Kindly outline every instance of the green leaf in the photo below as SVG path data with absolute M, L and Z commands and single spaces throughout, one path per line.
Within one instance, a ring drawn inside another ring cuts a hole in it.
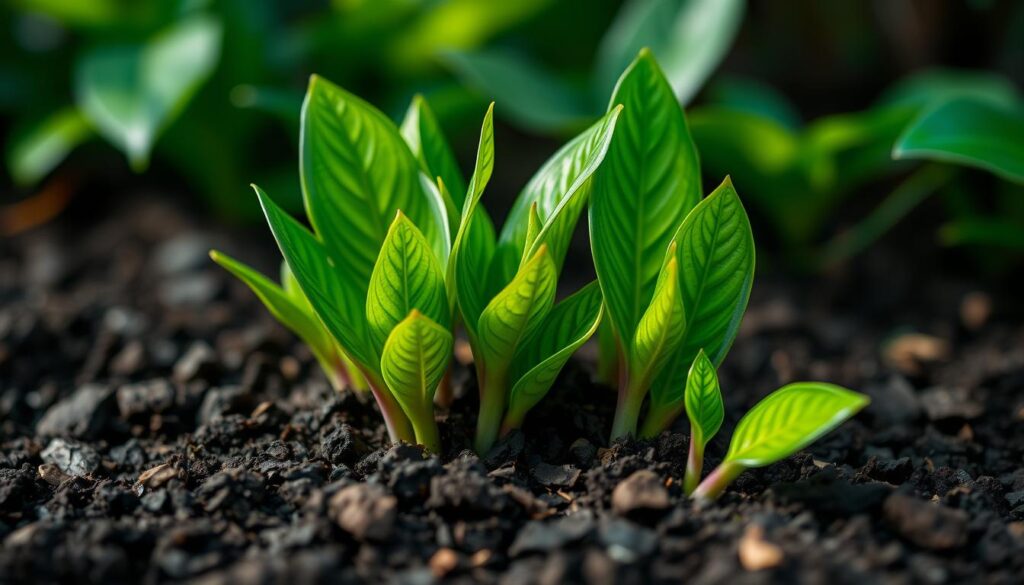
M 87 120 L 80 111 L 74 108 L 65 108 L 47 117 L 13 139 L 7 157 L 9 169 L 14 182 L 22 186 L 34 184 L 53 171 L 67 157 L 70 152 L 89 137 L 92 132 Z
M 760 402 L 741 419 L 734 433 L 724 463 L 737 463 L 745 467 L 758 467 L 767 465 L 785 458 L 802 449 L 850 418 L 869 403 L 869 399 L 864 395 L 830 384 L 814 382 L 798 382 L 786 386 L 774 392 Z
M 451 217 L 458 217 L 454 205 L 447 190 L 441 190 L 444 186 L 443 182 L 434 183 L 427 175 L 420 173 L 420 182 L 427 199 L 431 218 L 426 224 L 427 230 L 422 233 L 427 240 L 440 266 L 447 266 L 452 246 Z
M 385 239 L 370 279 L 366 309 L 367 322 L 371 332 L 381 345 L 387 340 L 392 330 L 415 309 L 428 318 L 444 327 L 448 327 L 450 323 L 450 311 L 441 268 L 432 254 L 426 239 L 405 215 L 399 211 Z
M 447 329 L 414 309 L 404 319 L 398 323 L 388 337 L 383 349 L 380 367 L 382 375 L 390 390 L 417 430 L 417 439 L 422 434 L 421 428 L 433 422 L 433 396 L 449 363 L 453 345 L 453 336 Z
M 350 278 L 365 290 L 382 244 L 396 212 L 400 209 L 425 234 L 433 231 L 434 211 L 420 181 L 420 166 L 392 121 L 371 105 L 322 78 L 313 75 L 303 104 L 300 145 L 300 167 L 303 193 L 308 217 L 317 234 Z
M 548 245 L 556 270 L 560 271 L 575 225 L 590 193 L 590 179 L 605 157 L 614 132 L 621 108 L 615 108 L 555 153 L 533 177 L 518 197 L 509 214 L 499 239 L 499 258 L 502 281 L 506 282 L 515 273 L 522 257 L 532 258 L 540 245 Z M 530 248 L 525 248 L 531 205 L 536 202 L 538 214 L 544 224 Z
M 76 64 L 75 86 L 76 102 L 98 132 L 122 150 L 136 170 L 144 169 L 157 136 L 180 112 L 197 89 L 213 71 L 220 54 L 221 26 L 216 20 L 205 16 L 196 16 L 175 24 L 142 45 L 100 47 L 89 52 Z
M 1024 184 L 1024 106 L 1006 107 L 979 100 L 957 99 L 945 103 L 924 113 L 906 129 L 893 148 L 893 157 L 899 159 L 928 159 L 982 168 L 1010 181 Z
M 602 94 L 613 86 L 615 79 L 642 47 L 650 47 L 658 57 L 680 102 L 685 104 L 694 96 L 717 65 L 726 55 L 739 28 L 745 5 L 744 0 L 635 0 L 625 5 L 605 35 L 598 52 L 597 73 Z
M 493 257 L 495 245 L 494 229 L 484 210 L 478 208 L 479 201 L 493 171 L 494 156 L 493 103 L 488 109 L 483 120 L 474 170 L 463 206 L 459 226 L 447 267 L 446 278 L 449 293 L 462 312 L 464 323 L 471 336 L 475 335 L 477 323 L 481 312 L 491 298 L 494 287 L 488 286 L 488 268 Z
M 677 245 L 676 256 L 678 260 L 680 287 L 687 320 L 685 332 L 677 350 L 655 381 L 652 392 L 678 393 L 684 386 L 687 368 L 702 348 L 715 366 L 722 362 L 735 337 L 749 298 L 754 273 L 755 251 L 749 221 L 729 177 L 691 212 L 680 227 L 674 239 Z
M 443 59 L 459 78 L 491 99 L 499 100 L 508 116 L 525 128 L 542 133 L 571 131 L 580 128 L 592 117 L 584 94 L 563 82 L 559 77 L 521 56 L 504 51 L 492 51 L 470 53 L 450 52 L 443 54 Z
M 932 69 L 911 75 L 901 79 L 891 87 L 887 89 L 878 101 L 879 105 L 908 107 L 916 110 L 954 99 L 969 98 L 1008 106 L 1018 102 L 1019 94 L 1013 83 L 1003 76 L 987 71 L 976 70 Z
M 379 368 L 379 356 L 374 344 L 370 344 L 365 310 L 366 294 L 353 279 L 341 271 L 334 255 L 312 234 L 273 202 L 261 189 L 254 187 L 272 232 L 286 260 L 301 288 L 316 313 L 338 343 L 360 365 L 375 371 Z
M 673 356 L 686 328 L 686 319 L 678 275 L 678 260 L 674 257 L 674 243 L 669 252 L 671 255 L 661 271 L 651 302 L 639 321 L 629 352 L 629 376 L 639 381 L 639 387 L 646 389 L 668 359 Z M 652 409 L 656 405 L 652 397 Z
M 757 79 L 733 75 L 722 75 L 706 90 L 705 101 L 710 104 L 736 111 L 748 112 L 758 116 L 763 116 L 774 121 L 791 130 L 797 130 L 801 125 L 801 117 L 795 105 L 781 92 L 772 86 Z
M 536 240 L 542 228 L 542 221 L 539 215 L 538 210 L 537 202 L 533 202 L 530 207 L 528 218 L 527 232 L 526 232 L 524 252 L 529 249 Z M 520 263 L 525 263 L 528 259 L 525 254 Z
M 715 368 L 702 349 L 697 355 L 688 373 L 684 394 L 685 408 L 691 427 L 691 441 L 697 441 L 701 454 L 704 446 L 718 433 L 724 419 L 724 405 Z
M 461 209 L 466 191 L 466 184 L 453 152 L 432 109 L 422 95 L 418 94 L 414 96 L 401 127 L 401 133 L 413 154 L 420 162 L 423 169 L 431 179 L 440 177 L 454 194 L 454 203 Z
M 336 347 L 334 340 L 319 319 L 295 282 L 290 270 L 283 269 L 282 288 L 257 271 L 221 252 L 215 250 L 210 252 L 211 259 L 227 270 L 250 288 L 278 321 L 299 337 L 308 346 L 331 381 L 337 379 L 339 367 L 343 367 L 344 361 Z
M 602 298 L 600 288 L 596 282 L 592 282 L 556 305 L 524 342 L 518 346 L 510 368 L 510 379 L 515 380 L 510 396 L 508 417 L 520 421 L 525 414 L 545 396 L 571 355 L 593 335 L 601 321 L 602 309 Z
M 480 315 L 476 337 L 481 351 L 477 355 L 496 375 L 510 363 L 519 345 L 542 320 L 551 308 L 555 296 L 557 281 L 557 272 L 546 247 L 542 246 L 538 251 L 521 269 L 512 281 L 492 299 Z
M 664 258 L 664 251 L 679 225 L 701 198 L 700 173 L 696 152 L 682 112 L 668 83 L 650 52 L 644 49 L 619 80 L 611 100 L 612 107 L 621 103 L 624 107 L 604 161 L 594 175 L 589 218 L 595 268 L 605 296 L 609 316 L 623 340 L 632 341 L 638 323 L 651 298 Z

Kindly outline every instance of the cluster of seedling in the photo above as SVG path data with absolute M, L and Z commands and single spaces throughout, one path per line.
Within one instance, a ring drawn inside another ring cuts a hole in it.
M 483 455 L 501 435 L 521 426 L 529 411 L 547 394 L 569 357 L 602 326 L 619 363 L 619 399 L 610 439 L 657 436 L 685 410 L 693 428 L 686 490 L 706 499 L 716 496 L 743 468 L 769 464 L 798 450 L 854 414 L 867 403 L 862 395 L 818 382 L 794 384 L 772 393 L 741 420 L 724 463 L 698 486 L 704 447 L 722 424 L 723 408 L 715 371 L 732 344 L 748 300 L 754 271 L 754 244 L 746 214 L 729 179 L 703 199 L 697 155 L 676 97 L 650 52 L 644 50 L 621 76 L 606 114 L 552 156 L 525 187 L 499 231 L 480 202 L 494 167 L 493 105 L 485 114 L 473 174 L 465 181 L 437 121 L 424 100 L 415 98 L 400 129 L 373 106 L 319 77 L 312 78 L 301 116 L 300 167 L 304 201 L 311 232 L 257 187 L 256 193 L 284 257 L 281 286 L 221 253 L 212 257 L 251 287 L 276 317 L 306 341 L 334 386 L 370 390 L 379 406 L 392 441 L 416 442 L 437 453 L 441 449 L 433 408 L 435 394 L 451 365 L 456 326 L 463 327 L 473 353 L 481 400 L 474 448 Z M 596 280 L 556 304 L 556 289 L 569 242 L 581 214 L 588 208 Z M 637 433 L 639 416 L 646 399 L 646 416 Z

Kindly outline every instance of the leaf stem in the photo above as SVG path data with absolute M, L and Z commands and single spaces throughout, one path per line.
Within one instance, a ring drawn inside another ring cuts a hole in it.
M 482 456 L 487 454 L 492 447 L 498 436 L 504 414 L 506 399 L 506 378 L 504 368 L 489 369 L 485 367 L 478 367 L 478 378 L 480 382 L 480 407 L 476 430 L 475 445 L 476 452 Z
M 416 436 L 411 423 L 402 410 L 399 404 L 391 394 L 383 380 L 372 374 L 364 372 L 369 388 L 377 403 L 385 422 L 391 442 L 396 443 L 401 441 L 416 442 Z
M 627 368 L 620 365 L 620 380 L 617 405 L 610 439 L 610 443 L 622 438 L 635 436 L 640 411 L 645 393 L 642 384 L 638 383 L 636 378 L 628 376 Z
M 741 473 L 745 470 L 745 467 L 735 462 L 731 462 L 727 461 L 722 463 L 701 482 L 692 493 L 693 498 L 700 501 L 710 501 L 718 498 L 729 484 Z
M 438 427 L 429 404 L 426 412 L 426 416 L 418 416 L 412 419 L 412 424 L 415 435 L 415 442 L 423 446 L 429 451 L 435 454 L 441 454 L 441 448 Z
M 688 458 L 684 478 L 683 488 L 687 495 L 692 495 L 697 487 L 700 481 L 702 471 L 704 455 L 704 446 L 691 435 Z

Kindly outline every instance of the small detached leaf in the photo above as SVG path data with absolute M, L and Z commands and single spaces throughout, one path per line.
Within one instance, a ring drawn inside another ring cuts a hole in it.
M 477 338 L 482 352 L 481 359 L 494 373 L 506 371 L 519 345 L 539 324 L 551 308 L 555 296 L 557 281 L 557 272 L 546 247 L 542 246 L 505 288 L 494 297 L 481 314 L 477 329 Z
M 431 252 L 428 242 L 412 222 L 399 211 L 385 239 L 371 277 L 367 299 L 366 314 L 369 327 L 378 342 L 383 345 L 397 324 L 405 319 L 413 310 L 417 310 L 428 318 L 444 327 L 450 324 L 450 312 L 441 269 Z
M 768 465 L 789 456 L 805 447 L 835 428 L 865 407 L 870 402 L 866 396 L 831 384 L 816 382 L 801 382 L 788 385 L 774 392 L 760 402 L 739 421 L 724 461 L 738 463 L 745 467 L 758 467 Z
M 440 443 L 433 415 L 433 400 L 434 394 L 449 362 L 453 345 L 453 336 L 448 330 L 430 319 L 414 308 L 406 318 L 393 329 L 384 346 L 381 362 L 382 375 L 390 390 L 412 423 L 417 442 L 436 453 L 440 453 Z
M 23 186 L 31 185 L 42 179 L 62 163 L 72 150 L 93 134 L 86 117 L 76 108 L 65 108 L 36 123 L 25 131 L 16 135 L 12 138 L 7 158 L 9 171 L 16 184 Z
M 559 373 L 573 353 L 594 334 L 601 320 L 602 312 L 602 298 L 600 288 L 596 282 L 592 282 L 556 305 L 525 341 L 518 347 L 510 369 L 510 379 L 514 381 L 503 428 L 507 430 L 520 426 L 527 412 L 547 394 Z

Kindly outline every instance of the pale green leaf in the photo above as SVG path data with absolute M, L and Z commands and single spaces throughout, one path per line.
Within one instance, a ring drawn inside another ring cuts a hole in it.
M 510 283 L 495 296 L 482 312 L 477 326 L 476 339 L 480 350 L 477 354 L 486 366 L 498 372 L 509 364 L 519 345 L 542 320 L 551 308 L 555 295 L 557 283 L 557 273 L 546 247 L 542 246 L 534 256 L 520 270 Z
M 716 366 L 722 362 L 734 340 L 749 298 L 754 273 L 755 257 L 753 238 L 747 215 L 730 180 L 727 179 L 691 212 L 680 227 L 674 239 L 677 246 L 676 254 L 679 264 L 679 280 L 686 316 L 686 329 L 678 348 L 655 381 L 652 392 L 679 393 L 684 387 L 686 372 L 701 348 Z
M 401 127 L 401 133 L 413 154 L 419 161 L 423 169 L 432 180 L 438 177 L 452 190 L 454 203 L 461 209 L 465 196 L 466 184 L 453 152 L 433 111 L 424 97 L 418 94 L 412 100 Z
M 366 289 L 379 251 L 396 212 L 401 209 L 422 232 L 429 233 L 434 217 L 433 208 L 420 183 L 420 166 L 392 121 L 370 104 L 318 76 L 312 76 L 302 109 L 300 148 L 300 174 L 307 215 L 317 234 L 356 285 Z
M 667 246 L 681 222 L 701 198 L 700 173 L 696 151 L 689 134 L 684 116 L 666 79 L 649 51 L 643 50 L 621 77 L 611 100 L 612 107 L 619 104 L 624 106 L 604 162 L 594 175 L 589 218 L 595 268 L 606 300 L 608 315 L 622 339 L 627 343 L 632 340 L 638 323 L 651 299 Z
M 555 306 L 523 343 L 519 345 L 512 361 L 509 378 L 514 381 L 509 403 L 509 418 L 520 419 L 545 396 L 571 355 L 593 335 L 601 321 L 602 309 L 602 298 L 600 288 L 596 282 L 592 282 Z
M 428 206 L 432 219 L 426 223 L 426 230 L 420 230 L 429 243 L 432 251 L 440 266 L 447 266 L 452 246 L 451 219 L 456 212 L 447 190 L 441 190 L 444 186 L 443 182 L 433 182 L 427 175 L 420 173 L 421 185 L 428 202 Z
M 814 382 L 798 382 L 786 386 L 774 392 L 756 405 L 740 420 L 734 433 L 724 463 L 733 462 L 746 467 L 757 467 L 767 465 L 785 458 L 802 449 L 850 418 L 869 403 L 869 399 L 864 395 L 830 384 Z
M 367 323 L 377 342 L 383 345 L 396 325 L 407 317 L 415 309 L 444 328 L 450 325 L 450 311 L 441 268 L 431 252 L 428 242 L 412 222 L 399 211 L 383 243 L 369 283 L 366 308 Z
M 216 20 L 206 16 L 195 16 L 173 25 L 142 45 L 103 46 L 90 51 L 77 63 L 75 85 L 76 102 L 98 132 L 123 151 L 137 171 L 146 167 L 156 136 L 175 118 L 198 88 L 213 71 L 220 54 L 221 26 Z
M 374 344 L 370 343 L 366 320 L 365 305 L 366 293 L 349 276 L 340 270 L 333 254 L 306 229 L 274 203 L 261 189 L 254 187 L 270 227 L 283 255 L 305 295 L 316 313 L 338 343 L 357 363 L 374 371 L 379 367 L 379 355 Z
M 724 405 L 715 367 L 701 349 L 697 355 L 688 373 L 685 389 L 685 409 L 691 425 L 691 441 L 696 441 L 699 446 L 699 451 L 703 453 L 703 448 L 718 432 L 724 419 Z
M 380 368 L 384 379 L 395 398 L 416 426 L 423 418 L 432 416 L 432 403 L 434 394 L 450 360 L 454 337 L 448 330 L 414 309 L 407 317 L 397 324 L 387 339 L 383 349 Z
M 681 294 L 678 273 L 678 261 L 673 254 L 668 260 L 661 271 L 651 302 L 640 319 L 629 350 L 629 376 L 642 381 L 637 383 L 643 388 L 648 388 L 650 382 L 662 368 L 668 359 L 673 359 L 678 345 L 684 334 L 686 326 L 686 317 Z M 654 404 L 652 395 L 652 408 Z
M 50 173 L 67 157 L 70 152 L 89 137 L 92 132 L 88 122 L 82 113 L 74 108 L 65 108 L 42 120 L 22 134 L 13 138 L 7 157 L 10 173 L 15 182 L 20 185 L 30 185 L 36 183 Z
M 533 177 L 518 197 L 511 210 L 499 238 L 500 279 L 506 282 L 515 273 L 522 257 L 532 258 L 540 245 L 547 245 L 556 268 L 560 270 L 573 230 L 590 193 L 590 179 L 603 160 L 610 144 L 621 109 L 615 108 L 555 153 Z M 538 215 L 545 223 L 529 250 L 525 247 L 531 205 L 536 202 Z
M 679 101 L 685 104 L 694 96 L 721 60 L 725 57 L 740 26 L 745 6 L 744 0 L 633 0 L 624 6 L 605 36 L 598 51 L 597 73 L 602 91 L 609 91 L 619 74 L 642 47 L 650 47 L 659 58 Z
M 949 101 L 924 113 L 906 129 L 893 148 L 893 157 L 899 159 L 929 159 L 981 168 L 1010 181 L 1024 184 L 1024 105 L 1004 106 L 985 101 L 965 98 Z
M 504 112 L 516 122 L 526 128 L 540 132 L 559 132 L 581 128 L 592 116 L 584 93 L 568 85 L 555 75 L 523 57 L 506 51 L 481 51 L 473 53 L 451 52 L 444 54 L 444 60 L 459 78 L 491 99 L 500 100 Z

